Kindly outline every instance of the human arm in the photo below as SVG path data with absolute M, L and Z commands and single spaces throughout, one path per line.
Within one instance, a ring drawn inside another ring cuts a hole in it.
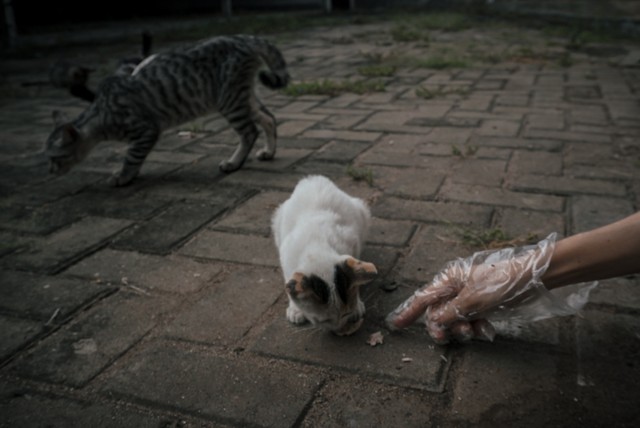
M 445 342 L 450 334 L 462 338 L 468 338 L 481 335 L 484 330 L 490 338 L 490 327 L 484 319 L 488 315 L 509 305 L 514 306 L 537 286 L 545 286 L 550 289 L 585 281 L 590 281 L 640 272 L 640 212 L 606 226 L 566 238 L 556 243 L 552 236 L 542 241 L 536 246 L 477 253 L 466 259 L 459 259 L 448 263 L 442 271 L 435 276 L 432 282 L 418 290 L 386 318 L 390 328 L 404 328 L 423 316 L 429 333 L 437 342 Z

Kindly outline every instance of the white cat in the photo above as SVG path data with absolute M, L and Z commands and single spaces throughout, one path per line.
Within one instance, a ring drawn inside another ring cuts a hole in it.
M 272 227 L 289 298 L 289 306 L 286 312 L 287 319 L 292 323 L 299 324 L 309 321 L 314 325 L 328 329 L 339 335 L 353 334 L 362 324 L 365 309 L 359 295 L 359 287 L 373 279 L 377 274 L 376 267 L 371 263 L 362 262 L 358 258 L 370 223 L 370 212 L 363 200 L 349 196 L 324 176 L 309 176 L 298 183 L 291 196 L 276 211 L 272 219 Z

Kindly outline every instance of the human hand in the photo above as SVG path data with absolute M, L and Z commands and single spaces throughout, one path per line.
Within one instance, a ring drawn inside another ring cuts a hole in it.
M 492 340 L 496 333 L 486 318 L 501 313 L 508 313 L 522 303 L 535 288 L 542 285 L 540 278 L 546 270 L 554 250 L 556 235 L 552 234 L 547 239 L 540 241 L 537 245 L 491 251 L 477 252 L 468 258 L 451 261 L 438 273 L 430 283 L 417 290 L 413 295 L 387 316 L 387 323 L 391 329 L 405 328 L 417 320 L 422 318 L 431 337 L 438 343 L 447 343 L 451 335 L 462 341 L 474 338 Z

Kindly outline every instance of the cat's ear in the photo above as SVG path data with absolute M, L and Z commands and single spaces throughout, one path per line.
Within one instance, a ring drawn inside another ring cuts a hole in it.
M 325 281 L 314 275 L 308 276 L 298 272 L 296 272 L 286 285 L 286 290 L 289 296 L 294 299 L 299 301 L 308 300 L 316 300 L 321 303 L 326 304 L 329 299 L 329 288 Z
M 54 110 L 53 112 L 52 110 L 52 116 L 54 123 L 54 125 L 56 128 L 70 122 L 68 116 L 64 113 L 58 110 Z
M 344 272 L 349 278 L 352 286 L 360 286 L 373 280 L 377 276 L 378 272 L 374 264 L 356 259 L 352 257 L 349 257 L 343 262 L 342 267 Z

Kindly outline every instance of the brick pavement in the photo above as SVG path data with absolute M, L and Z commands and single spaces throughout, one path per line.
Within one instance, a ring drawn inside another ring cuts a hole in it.
M 193 130 L 194 138 L 182 139 L 173 130 L 158 144 L 133 186 L 109 189 L 103 181 L 118 164 L 123 146 L 104 142 L 89 159 L 63 178 L 48 177 L 45 160 L 35 155 L 49 132 L 51 108 L 78 111 L 83 105 L 52 89 L 44 88 L 26 98 L 5 100 L 0 117 L 0 238 L 0 426 L 496 426 L 638 426 L 640 388 L 640 277 L 602 281 L 581 317 L 549 320 L 518 329 L 505 327 L 496 342 L 436 347 L 418 327 L 392 334 L 384 328 L 383 317 L 447 261 L 475 250 L 462 239 L 461 231 L 499 229 L 514 239 L 557 232 L 566 235 L 596 227 L 636 211 L 640 203 L 640 71 L 586 56 L 566 69 L 542 62 L 505 62 L 459 69 L 398 68 L 382 93 L 292 97 L 262 90 L 263 99 L 279 120 L 279 151 L 273 163 L 249 161 L 242 170 L 226 176 L 218 172 L 217 163 L 232 151 L 236 138 L 216 115 L 179 128 Z M 346 338 L 288 324 L 284 318 L 286 302 L 268 218 L 302 176 L 313 173 L 328 175 L 348 192 L 369 200 L 375 218 L 363 259 L 374 261 L 383 275 L 364 290 L 368 316 L 360 332 Z M 337 44 L 326 30 L 310 30 L 301 37 L 283 38 L 279 43 L 291 66 L 294 81 L 328 78 L 358 78 L 356 69 L 367 61 L 357 53 L 389 48 L 377 40 L 358 39 L 359 33 L 386 33 L 388 25 L 341 27 L 340 33 L 352 42 Z M 465 90 L 425 99 L 416 96 L 416 87 L 440 88 L 461 87 Z M 348 164 L 371 174 L 372 182 L 356 181 L 347 172 Z M 380 330 L 385 334 L 384 344 L 375 348 L 365 344 L 368 334 Z M 396 48 L 421 49 L 407 43 Z M 41 68 L 30 74 L 45 76 Z

